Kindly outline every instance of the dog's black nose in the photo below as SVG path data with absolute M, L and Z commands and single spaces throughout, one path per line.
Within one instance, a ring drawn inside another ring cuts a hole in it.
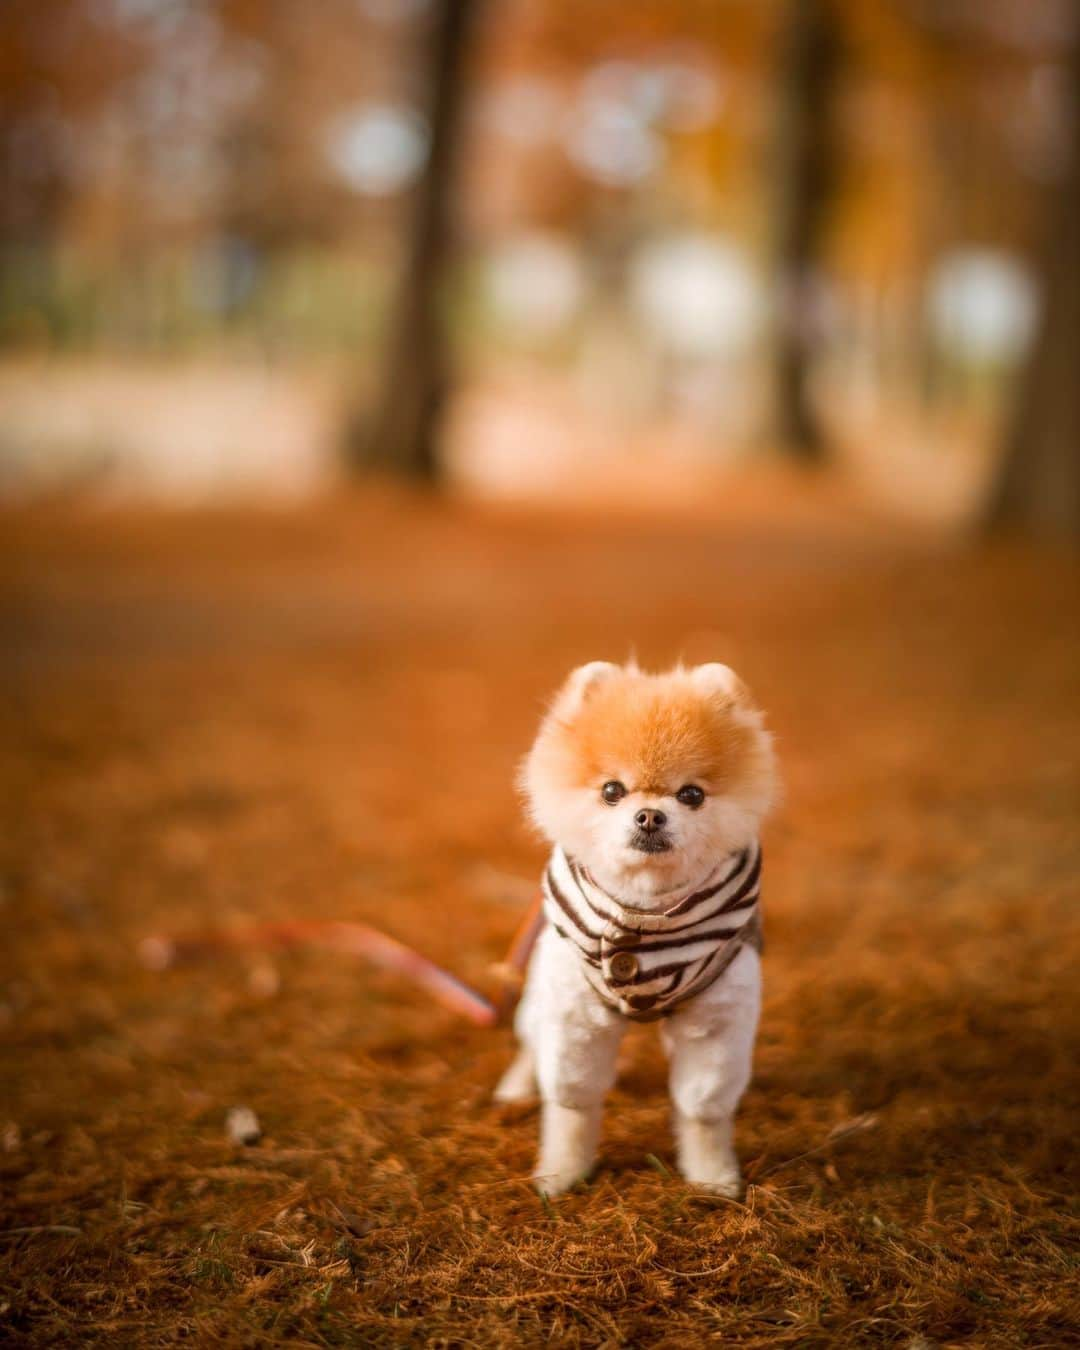
M 637 826 L 645 832 L 652 832 L 660 829 L 666 824 L 667 818 L 663 811 L 655 809 L 643 809 L 636 814 L 634 819 Z

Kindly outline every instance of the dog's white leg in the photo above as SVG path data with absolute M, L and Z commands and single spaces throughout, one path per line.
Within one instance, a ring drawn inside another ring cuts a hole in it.
M 535 1051 L 535 1068 L 543 1103 L 539 1158 L 533 1175 L 538 1189 L 549 1196 L 559 1195 L 588 1175 L 595 1161 L 604 1097 L 615 1079 L 617 1052 L 625 1027 L 623 1019 L 605 1007 L 585 978 L 579 962 L 564 940 L 548 929 L 541 936 L 530 973 L 528 998 L 519 1031 Z
M 683 1176 L 693 1185 L 734 1198 L 742 1193 L 741 1173 L 733 1144 L 734 1113 L 750 1078 L 752 1054 L 760 1002 L 760 979 L 757 953 L 745 950 L 722 979 L 725 987 L 715 996 L 710 990 L 673 1015 L 661 1030 L 671 1060 L 670 1089 L 673 1102 L 678 1163 Z
M 537 1094 L 535 1042 L 539 1012 L 536 973 L 540 949 L 538 944 L 530 960 L 522 993 L 514 1017 L 514 1028 L 519 1044 L 518 1054 L 502 1076 L 493 1094 L 494 1101 L 505 1104 L 532 1101 Z
M 571 1008 L 565 1018 L 543 1024 L 538 1051 L 538 1074 L 543 1103 L 539 1159 L 533 1176 L 539 1191 L 557 1197 L 589 1174 L 595 1161 L 605 1096 L 614 1081 L 618 1048 L 624 1029 L 621 1019 L 613 1018 L 605 1024 L 583 1025 Z

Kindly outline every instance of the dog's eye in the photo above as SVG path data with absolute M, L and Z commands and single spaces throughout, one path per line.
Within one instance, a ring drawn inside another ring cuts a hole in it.
M 678 801 L 692 809 L 696 809 L 703 804 L 705 797 L 704 791 L 699 786 L 688 784 L 680 788 L 676 795 Z
M 615 804 L 625 796 L 627 792 L 626 787 L 620 782 L 616 780 L 610 780 L 603 785 L 601 792 L 603 799 L 610 804 Z

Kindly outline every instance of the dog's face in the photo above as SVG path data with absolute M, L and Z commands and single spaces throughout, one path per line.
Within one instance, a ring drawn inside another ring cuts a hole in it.
M 776 778 L 771 740 L 746 689 L 728 667 L 714 664 L 652 676 L 636 669 L 596 661 L 574 671 L 556 698 L 523 768 L 522 782 L 533 819 L 542 832 L 611 886 L 629 886 L 638 894 L 658 893 L 701 876 L 721 857 L 745 846 L 755 836 L 775 794 Z

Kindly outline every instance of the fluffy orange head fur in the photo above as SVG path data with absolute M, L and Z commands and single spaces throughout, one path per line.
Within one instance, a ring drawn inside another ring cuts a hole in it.
M 713 664 L 658 674 L 596 662 L 574 671 L 556 698 L 523 769 L 522 782 L 534 821 L 548 838 L 567 849 L 615 886 L 632 881 L 639 888 L 662 890 L 714 863 L 717 855 L 741 848 L 754 836 L 775 792 L 775 771 L 771 740 L 745 687 L 727 667 Z M 672 847 L 663 853 L 645 854 L 632 847 L 633 817 L 644 805 L 664 811 Z M 702 788 L 704 803 L 693 810 L 678 801 L 679 790 L 688 784 Z M 612 780 L 625 787 L 625 796 L 613 804 L 604 800 L 601 789 Z

